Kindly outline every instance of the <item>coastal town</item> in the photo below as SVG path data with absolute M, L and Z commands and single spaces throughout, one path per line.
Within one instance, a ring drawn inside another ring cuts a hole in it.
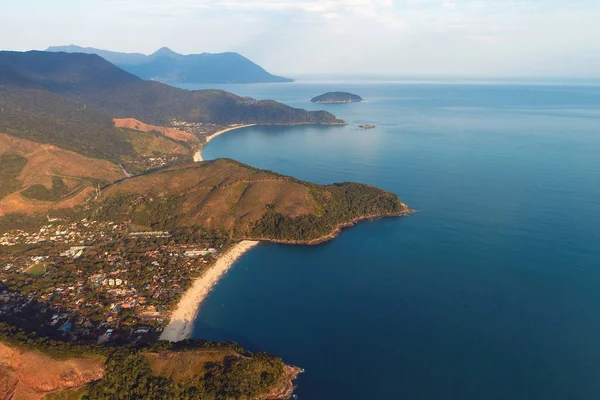
M 173 308 L 194 279 L 202 274 L 228 246 L 228 242 L 221 239 L 191 239 L 199 236 L 165 231 L 135 231 L 130 224 L 90 220 L 69 221 L 48 218 L 48 222 L 35 231 L 12 230 L 0 235 L 0 319 L 27 330 L 33 327 L 48 337 L 86 344 L 124 343 L 156 340 L 168 322 Z
M 148 157 L 137 157 L 127 161 L 127 163 L 121 166 L 127 171 L 125 175 L 129 176 L 133 173 L 138 173 L 163 167 L 173 165 L 180 165 L 191 161 L 189 155 L 183 154 L 156 154 Z
M 122 344 L 154 341 L 160 338 L 168 340 L 180 340 L 188 338 L 191 333 L 191 322 L 202 300 L 223 273 L 246 251 L 257 243 L 241 243 L 236 246 L 221 237 L 216 238 L 180 229 L 176 232 L 139 230 L 133 227 L 131 221 L 121 222 L 51 217 L 47 216 L 47 221 L 34 229 L 16 229 L 0 232 L 0 319 L 27 331 L 35 331 L 46 337 L 82 344 Z M 222 133 L 252 125 L 234 124 L 226 127 L 212 124 L 191 124 L 173 120 L 172 125 L 180 129 L 200 135 L 205 134 L 207 142 Z M 181 163 L 186 160 L 177 155 L 169 159 L 159 156 L 144 159 L 143 164 L 133 168 L 149 168 Z M 167 326 L 173 318 L 185 321 L 185 326 Z M 201 283 L 183 297 L 199 276 L 205 277 Z M 221 254 L 233 246 L 231 254 Z M 201 160 L 200 149 L 195 155 Z

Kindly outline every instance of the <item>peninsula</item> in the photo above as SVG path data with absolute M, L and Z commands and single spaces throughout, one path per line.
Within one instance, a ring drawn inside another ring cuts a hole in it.
M 358 102 L 362 102 L 363 98 L 355 94 L 350 93 L 346 92 L 330 92 L 317 96 L 311 99 L 311 102 L 319 104 L 338 104 Z

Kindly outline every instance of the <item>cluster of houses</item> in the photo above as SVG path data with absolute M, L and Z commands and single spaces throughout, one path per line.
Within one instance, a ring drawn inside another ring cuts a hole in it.
M 146 157 L 138 158 L 131 160 L 127 162 L 127 170 L 135 170 L 144 171 L 158 168 L 163 167 L 167 165 L 176 165 L 184 163 L 189 162 L 189 157 L 184 154 L 163 154 L 150 157 Z
M 216 124 L 206 123 L 195 123 L 174 119 L 170 121 L 170 126 L 177 129 L 185 131 L 185 132 L 192 133 L 198 136 L 207 136 L 212 134 L 228 127 Z
M 0 290 L 0 320 L 5 320 L 18 325 L 21 320 L 21 327 L 27 330 L 35 325 L 38 331 L 54 339 L 61 339 L 83 344 L 104 344 L 116 340 L 122 343 L 129 342 L 136 342 L 140 340 L 153 340 L 160 334 L 162 328 L 142 324 L 138 324 L 126 327 L 112 327 L 108 319 L 98 322 L 75 311 L 41 301 L 29 298 L 17 292 L 6 290 Z
M 158 335 L 169 320 L 170 311 L 194 278 L 214 260 L 219 250 L 209 242 L 192 245 L 173 243 L 170 232 L 129 232 L 129 225 L 84 220 L 73 224 L 47 225 L 34 234 L 18 231 L 3 234 L 0 246 L 14 246 L 18 244 L 38 243 L 39 255 L 24 254 L 17 251 L 0 256 L 0 287 L 21 277 L 25 285 L 33 281 L 32 288 L 24 290 L 25 295 L 12 291 L 0 292 L 0 316 L 34 315 L 41 319 L 40 324 L 73 341 L 107 343 L 115 341 L 134 341 Z M 31 266 L 41 263 L 46 267 L 37 275 L 30 274 Z M 157 244 L 156 238 L 166 239 Z
M 113 222 L 107 222 L 89 221 L 83 218 L 83 220 L 66 224 L 50 224 L 42 226 L 37 232 L 28 232 L 21 230 L 10 231 L 3 234 L 0 238 L 0 246 L 8 246 L 8 247 L 25 244 L 30 245 L 44 243 L 71 244 L 76 244 L 83 245 L 87 243 L 93 243 L 97 241 L 115 237 L 119 234 L 123 234 L 128 229 L 126 224 L 117 224 Z

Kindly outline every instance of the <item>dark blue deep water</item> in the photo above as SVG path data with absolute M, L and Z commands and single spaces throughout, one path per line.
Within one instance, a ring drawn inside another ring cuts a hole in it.
M 396 193 L 419 213 L 409 217 L 368 222 L 344 231 L 336 240 L 313 248 L 262 244 L 242 258 L 213 291 L 202 306 L 193 337 L 235 341 L 254 350 L 267 351 L 307 370 L 297 381 L 300 399 L 600 399 L 600 87 L 503 85 L 336 84 L 298 84 L 230 86 L 225 89 L 262 99 L 270 98 L 303 108 L 325 108 L 350 122 L 347 127 L 260 127 L 234 131 L 214 139 L 203 153 L 205 159 L 228 157 L 259 167 L 317 182 L 356 181 L 379 186 Z M 314 107 L 308 101 L 311 97 L 333 89 L 353 91 L 365 97 L 365 103 Z M 378 128 L 363 132 L 356 127 L 362 123 L 375 123 Z

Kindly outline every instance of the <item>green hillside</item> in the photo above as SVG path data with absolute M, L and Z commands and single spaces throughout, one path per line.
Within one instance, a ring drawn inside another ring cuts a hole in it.
M 294 108 L 271 101 L 260 101 L 240 97 L 220 90 L 204 90 L 190 91 L 176 88 L 157 82 L 143 80 L 117 67 L 96 55 L 43 52 L 33 51 L 23 53 L 0 51 L 0 86 L 16 88 L 36 88 L 46 90 L 94 108 L 112 117 L 132 117 L 147 123 L 162 125 L 168 124 L 175 120 L 197 123 L 210 123 L 226 125 L 240 123 L 275 124 L 339 124 L 344 123 L 326 111 L 308 111 Z
M 259 170 L 228 159 L 220 159 L 213 161 L 167 168 L 153 173 L 125 180 L 106 188 L 94 205 L 94 218 L 109 220 L 130 220 L 137 225 L 144 226 L 154 229 L 172 229 L 197 226 L 216 230 L 229 237 L 283 241 L 296 241 L 307 242 L 319 240 L 335 234 L 341 226 L 351 224 L 361 219 L 404 214 L 411 210 L 395 195 L 367 185 L 348 183 L 320 186 L 268 171 Z

